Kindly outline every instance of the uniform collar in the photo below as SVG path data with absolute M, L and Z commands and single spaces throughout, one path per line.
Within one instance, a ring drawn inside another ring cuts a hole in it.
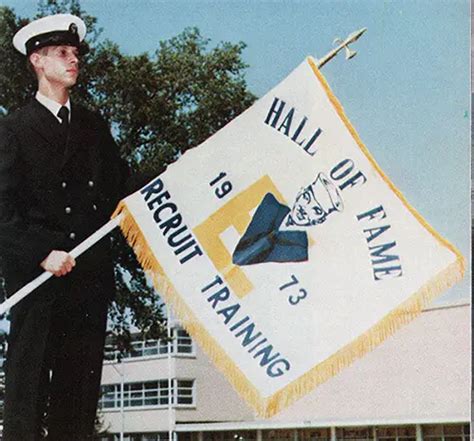
M 55 101 L 49 98 L 37 91 L 35 96 L 36 100 L 49 110 L 56 118 L 61 123 L 61 119 L 58 117 L 58 113 L 62 105 Z M 71 105 L 69 97 L 68 100 L 64 106 L 68 108 L 69 112 L 69 123 L 71 119 Z

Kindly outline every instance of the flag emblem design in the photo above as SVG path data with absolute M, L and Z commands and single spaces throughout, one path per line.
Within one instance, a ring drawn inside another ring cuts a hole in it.
M 435 231 L 408 202 L 381 169 L 360 139 L 312 58 L 308 58 L 285 79 L 246 111 L 198 147 L 188 152 L 162 174 L 119 204 L 115 214 L 121 214 L 121 228 L 157 289 L 189 332 L 242 396 L 263 416 L 271 416 L 334 375 L 378 345 L 421 312 L 422 308 L 464 276 L 464 260 L 458 250 Z

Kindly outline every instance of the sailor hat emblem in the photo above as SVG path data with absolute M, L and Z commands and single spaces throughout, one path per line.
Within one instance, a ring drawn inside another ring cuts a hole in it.
M 34 51 L 43 47 L 65 45 L 78 47 L 81 53 L 86 53 L 86 45 L 82 43 L 86 34 L 86 26 L 82 19 L 72 14 L 58 14 L 47 16 L 33 21 L 19 30 L 15 35 L 13 39 L 13 46 L 20 52 L 25 55 L 29 55 Z

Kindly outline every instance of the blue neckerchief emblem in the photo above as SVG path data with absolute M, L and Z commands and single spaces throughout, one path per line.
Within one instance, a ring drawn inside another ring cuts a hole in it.
M 239 265 L 247 265 L 268 262 L 275 262 L 304 261 L 308 260 L 308 241 L 306 232 L 300 231 L 279 231 L 279 228 L 283 221 L 290 211 L 288 207 L 278 202 L 272 193 L 267 193 L 260 204 L 254 216 L 245 233 L 239 242 L 233 254 L 233 263 Z
M 324 223 L 331 213 L 343 211 L 343 201 L 337 188 L 323 173 L 319 173 L 314 182 L 300 190 L 295 199 L 292 209 L 285 205 L 278 202 L 274 195 L 270 193 L 266 194 L 257 209 L 247 229 L 237 245 L 232 256 L 233 263 L 241 266 L 269 262 L 300 262 L 308 260 L 308 239 L 305 231 L 293 230 L 298 227 L 302 229 Z M 292 230 L 287 230 L 288 226 Z

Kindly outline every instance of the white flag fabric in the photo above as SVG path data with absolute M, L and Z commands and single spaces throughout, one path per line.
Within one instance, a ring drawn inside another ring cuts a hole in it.
M 246 111 L 198 147 L 188 152 L 162 174 L 139 191 L 123 200 L 115 213 L 123 213 L 121 228 L 156 287 L 188 331 L 246 400 L 263 416 L 271 416 L 366 353 L 415 317 L 424 306 L 463 276 L 464 260 L 460 253 L 427 224 L 385 175 L 361 141 L 313 60 L 309 57 L 283 81 Z

